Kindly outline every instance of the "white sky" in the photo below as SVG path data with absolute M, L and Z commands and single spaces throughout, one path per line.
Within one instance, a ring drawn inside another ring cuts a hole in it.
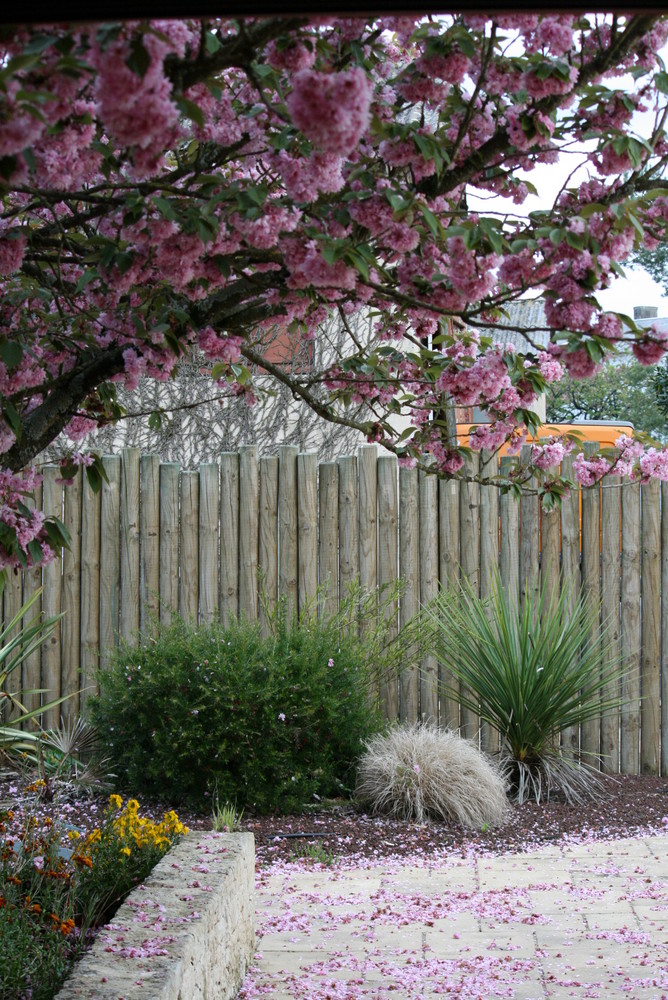
M 511 211 L 526 216 L 532 211 L 551 207 L 565 182 L 570 187 L 576 187 L 587 178 L 590 173 L 586 166 L 586 147 L 592 148 L 593 143 L 583 144 L 580 154 L 575 152 L 562 155 L 559 162 L 552 165 L 539 165 L 529 172 L 519 172 L 517 176 L 523 176 L 536 187 L 538 194 L 528 196 L 523 205 L 515 206 L 507 199 L 493 197 L 477 199 L 469 192 L 467 199 L 469 209 L 488 213 L 497 211 L 502 214 Z M 641 267 L 627 267 L 628 277 L 615 279 L 608 290 L 597 293 L 597 298 L 603 309 L 623 312 L 633 316 L 633 306 L 657 306 L 659 316 L 668 317 L 668 297 L 658 283 Z M 637 112 L 633 118 L 634 133 L 648 139 L 655 123 L 655 111 Z M 632 91 L 637 85 L 629 74 L 616 79 L 612 77 L 606 84 L 612 88 Z M 668 63 L 668 45 L 660 53 L 664 63 Z M 570 180 L 569 175 L 580 160 L 582 166 Z M 639 83 L 647 82 L 644 76 Z

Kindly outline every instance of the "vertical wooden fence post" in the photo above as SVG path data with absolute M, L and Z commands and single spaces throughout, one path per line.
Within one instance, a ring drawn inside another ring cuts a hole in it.
M 310 603 L 314 612 L 313 602 L 316 596 L 318 579 L 317 562 L 318 551 L 317 476 L 317 455 L 313 453 L 300 453 L 297 458 L 298 510 L 298 597 L 300 613 Z
M 364 445 L 359 448 L 359 563 L 360 583 L 364 593 L 376 593 L 378 584 L 377 547 L 377 449 L 375 445 Z
M 488 598 L 498 578 L 499 568 L 499 498 L 497 485 L 479 485 L 480 534 L 480 598 Z M 484 751 L 492 753 L 499 749 L 499 731 L 488 722 L 481 720 L 481 746 Z M 484 451 L 481 454 L 481 473 L 488 477 L 496 476 L 498 471 L 498 459 L 496 454 Z
M 596 485 L 582 490 L 582 582 L 584 595 L 594 619 L 589 639 L 593 645 L 598 639 L 600 624 L 599 608 L 601 599 L 600 564 L 600 487 Z M 600 719 L 594 718 L 583 722 L 581 728 L 581 751 L 585 762 L 597 767 L 599 766 L 598 756 L 600 752 Z M 583 450 L 586 457 L 599 452 L 599 444 L 595 442 L 584 442 Z
M 239 454 L 240 497 L 239 518 L 239 604 L 240 612 L 250 621 L 258 618 L 258 560 L 259 476 L 256 444 L 240 447 Z
M 480 585 L 479 554 L 480 548 L 479 537 L 479 487 L 476 482 L 463 480 L 460 483 L 460 551 L 462 580 L 466 581 L 475 595 L 479 595 Z M 460 710 L 461 728 L 461 737 L 477 740 L 479 735 L 480 721 L 478 712 L 469 707 L 462 705 Z M 477 476 L 479 468 L 479 454 L 474 452 L 464 465 L 463 472 L 470 477 Z M 460 685 L 460 694 L 469 698 L 470 692 Z
M 395 585 L 398 578 L 398 534 L 397 458 L 393 455 L 382 455 L 378 457 L 377 470 L 378 528 L 378 580 L 380 588 L 391 587 Z M 397 719 L 399 706 L 398 678 L 393 674 L 380 679 L 380 705 L 387 719 L 393 721 Z M 395 599 L 386 609 L 390 637 L 397 635 L 397 621 L 398 605 Z
M 346 596 L 349 587 L 359 580 L 359 521 L 358 498 L 358 465 L 356 456 L 344 456 L 338 459 L 339 473 L 339 584 L 340 600 Z
M 539 501 L 537 495 L 527 492 L 523 492 L 520 502 L 520 544 L 519 569 L 520 607 L 524 605 L 525 595 L 530 592 L 534 597 L 540 584 L 539 567 L 540 546 L 539 539 Z M 529 461 L 531 452 L 531 446 L 525 444 L 521 450 L 521 460 L 523 464 Z M 528 490 L 536 486 L 533 476 L 526 485 Z
M 660 607 L 661 557 L 660 508 L 660 484 L 658 480 L 653 480 L 643 485 L 641 492 L 642 553 L 641 572 L 641 773 L 658 774 L 660 761 Z
M 159 562 L 160 624 L 169 625 L 173 615 L 178 614 L 178 581 L 179 509 L 179 465 L 175 463 L 160 463 L 160 495 Z
M 506 595 L 519 607 L 519 581 L 520 505 L 518 500 L 509 492 L 499 497 L 500 533 L 499 562 L 500 582 Z M 514 459 L 509 456 L 505 456 L 500 459 L 500 473 L 501 477 L 507 477 L 514 465 Z
M 619 661 L 621 654 L 620 624 L 621 588 L 621 522 L 620 487 L 604 485 L 601 492 L 602 510 L 601 518 L 602 528 L 602 622 L 606 633 L 605 640 L 608 654 L 602 665 L 604 669 Z M 618 774 L 620 769 L 619 756 L 620 743 L 619 738 L 620 715 L 618 707 L 613 711 L 606 712 L 601 720 L 601 769 L 607 774 Z M 619 682 L 606 684 L 602 692 L 603 701 L 615 700 L 619 704 L 620 686 Z
M 277 456 L 261 458 L 259 464 L 260 491 L 259 510 L 259 539 L 258 562 L 261 575 L 262 599 L 260 603 L 260 620 L 263 634 L 267 636 L 269 629 L 268 616 L 275 611 L 278 593 L 278 487 L 279 461 Z
M 141 455 L 140 466 L 140 596 L 139 625 L 140 633 L 144 638 L 148 633 L 151 619 L 157 617 L 160 586 L 160 460 L 157 454 Z
M 419 515 L 419 564 L 420 604 L 424 607 L 437 596 L 438 588 L 439 555 L 438 546 L 438 482 L 435 476 L 421 471 L 418 477 Z M 427 651 L 421 658 L 420 667 L 420 720 L 437 726 L 439 720 L 438 705 L 438 664 L 436 656 Z
M 239 455 L 235 452 L 224 452 L 220 458 L 220 505 L 221 527 L 220 558 L 220 614 L 221 622 L 226 625 L 239 615 Z
M 42 645 L 42 676 L 41 687 L 45 690 L 41 697 L 42 705 L 61 696 L 61 621 Z M 61 559 L 58 553 L 55 559 L 43 567 L 43 581 L 42 608 L 45 619 L 61 613 Z M 46 516 L 53 515 L 62 520 L 63 486 L 55 481 L 61 476 L 59 467 L 50 465 L 43 468 L 43 510 Z M 61 714 L 61 705 L 44 712 L 42 718 L 42 725 L 48 729 L 58 726 Z
M 179 581 L 179 614 L 186 621 L 197 623 L 198 613 L 198 549 L 199 474 L 193 471 L 185 471 L 181 473 L 180 506 L 180 558 Z
M 336 613 L 339 598 L 338 584 L 338 465 L 335 461 L 321 464 L 319 469 L 319 584 L 321 588 L 320 605 L 320 615 L 327 618 Z
M 580 516 L 580 490 L 576 487 L 570 490 L 570 495 L 562 499 L 560 516 L 561 530 L 562 584 L 569 592 L 568 606 L 569 613 L 573 610 L 578 598 L 581 582 L 581 539 Z M 580 746 L 580 732 L 577 724 L 562 731 L 561 738 L 562 751 L 570 757 L 578 757 Z M 567 455 L 562 462 L 561 475 L 574 482 L 573 459 L 572 455 Z
M 626 670 L 622 683 L 621 728 L 621 771 L 625 774 L 638 774 L 640 761 L 639 751 L 640 715 L 640 652 L 641 648 L 640 619 L 641 538 L 640 484 L 636 483 L 626 483 L 622 488 L 622 579 L 621 626 L 622 654 Z
M 199 619 L 201 623 L 209 623 L 219 616 L 219 483 L 220 479 L 219 468 L 216 463 L 200 464 L 199 475 Z
M 84 713 L 87 698 L 98 692 L 98 679 L 100 640 L 100 532 L 101 488 L 97 493 L 93 491 L 84 476 L 82 494 L 81 585 L 81 709 Z
M 9 570 L 7 582 L 0 600 L 3 607 L 3 618 L 5 627 L 11 622 L 21 609 L 23 598 L 23 572 Z M 22 701 L 22 678 L 21 669 L 17 668 L 9 675 L 7 687 L 8 691 L 17 696 Z M 4 709 L 6 713 L 4 718 L 7 722 L 18 717 L 20 712 L 9 704 Z M 10 634 L 12 638 L 17 634 L 21 627 L 20 620 Z M 3 718 L 3 706 L 0 703 L 0 725 Z
M 296 612 L 298 607 L 298 548 L 297 525 L 297 456 L 298 450 L 296 446 L 286 445 L 279 447 L 279 484 L 278 507 L 279 537 L 279 595 L 287 601 L 289 615 Z
M 36 710 L 40 705 L 40 695 L 37 693 L 41 685 L 41 654 L 39 647 L 24 660 L 22 667 L 22 681 L 21 685 L 24 704 L 28 711 Z M 24 575 L 23 598 L 25 604 L 38 590 L 42 583 L 42 566 L 38 566 L 26 571 Z M 23 620 L 26 627 L 40 617 L 42 599 L 38 598 Z M 34 498 L 27 498 L 27 505 L 32 509 L 42 510 L 42 485 L 34 490 Z M 35 722 L 27 722 L 26 728 L 35 729 Z M 99 587 L 99 580 L 96 573 L 95 585 Z M 98 495 L 98 516 L 99 514 L 99 493 Z M 98 532 L 99 530 L 99 515 L 98 517 Z
M 419 534 L 418 479 L 417 470 L 401 467 L 399 473 L 399 570 L 404 588 L 400 604 L 400 625 L 402 629 L 418 611 L 419 603 Z M 409 655 L 410 661 L 400 675 L 400 717 L 403 722 L 413 723 L 418 721 L 418 700 L 419 696 L 418 681 L 417 649 Z
M 104 669 L 109 665 L 111 652 L 117 643 L 119 615 L 120 545 L 120 508 L 121 462 L 120 456 L 104 456 L 103 463 L 108 480 L 102 484 L 101 493 L 100 578 L 100 668 Z
M 61 694 L 70 696 L 60 707 L 60 714 L 65 724 L 71 721 L 78 715 L 80 702 L 79 693 L 81 685 L 81 575 L 82 472 L 80 468 L 73 483 L 64 489 L 64 524 L 70 535 L 71 541 L 69 548 L 63 548 L 63 565 L 61 610 L 65 612 L 61 625 L 62 641 Z
M 455 588 L 459 586 L 460 563 L 460 532 L 459 527 L 460 513 L 460 483 L 456 480 L 439 480 L 439 576 L 441 588 Z M 457 683 L 444 664 L 439 664 L 440 705 L 440 725 L 456 732 L 460 728 L 460 709 L 458 701 L 447 693 L 445 689 L 454 687 Z
M 119 629 L 121 637 L 126 640 L 136 639 L 139 627 L 139 546 L 140 454 L 137 448 L 124 448 L 122 454 L 120 529 L 121 550 L 120 555 L 120 610 Z

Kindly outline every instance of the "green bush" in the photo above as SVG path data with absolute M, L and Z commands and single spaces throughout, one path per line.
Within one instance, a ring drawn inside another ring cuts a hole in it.
M 270 618 L 269 635 L 263 635 L 258 623 L 233 620 L 227 627 L 215 622 L 198 628 L 177 619 L 168 627 L 156 627 L 155 634 L 144 644 L 121 649 L 100 677 L 100 695 L 91 702 L 92 717 L 111 755 L 111 766 L 121 786 L 161 796 L 168 792 L 170 800 L 210 807 L 211 796 L 257 812 L 293 811 L 316 796 L 338 795 L 353 788 L 355 762 L 366 739 L 383 725 L 372 693 L 382 670 L 395 670 L 399 644 L 388 642 L 383 606 L 379 616 L 375 597 L 352 591 L 335 617 L 320 621 L 309 609 L 296 621 L 281 603 Z M 364 638 L 358 636 L 362 621 Z

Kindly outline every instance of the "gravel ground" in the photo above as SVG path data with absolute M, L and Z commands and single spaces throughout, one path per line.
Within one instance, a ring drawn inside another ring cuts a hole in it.
M 298 815 L 282 816 L 242 817 L 241 829 L 250 831 L 255 835 L 257 860 L 260 865 L 307 856 L 369 860 L 410 856 L 437 850 L 464 856 L 479 852 L 490 853 L 516 852 L 561 840 L 619 839 L 668 828 L 668 779 L 649 776 L 621 776 L 605 783 L 606 791 L 603 797 L 582 805 L 570 806 L 558 796 L 538 806 L 534 801 L 512 806 L 503 826 L 487 830 L 467 830 L 456 824 L 434 822 L 424 825 L 381 817 L 371 817 L 358 811 L 348 802 L 336 801 Z M 25 783 L 7 775 L 0 777 L 0 809 L 12 809 L 14 813 L 13 827 L 20 826 L 26 811 L 39 819 L 60 816 L 71 826 L 86 830 L 100 824 L 108 801 L 108 794 L 81 798 L 61 796 L 60 801 L 45 802 L 34 793 L 24 794 Z M 191 829 L 206 829 L 211 827 L 210 813 L 197 813 L 176 807 L 180 817 Z M 138 796 L 142 814 L 157 818 L 174 805 L 170 801 L 156 802 Z

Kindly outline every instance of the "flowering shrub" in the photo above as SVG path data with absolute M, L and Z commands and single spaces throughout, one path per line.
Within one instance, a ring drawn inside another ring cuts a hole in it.
M 86 835 L 73 829 L 65 837 L 65 826 L 39 814 L 19 816 L 10 810 L 0 814 L 0 1000 L 49 1000 L 55 995 L 90 938 L 89 930 L 105 922 L 135 885 L 140 883 L 177 839 L 188 830 L 171 810 L 158 823 L 139 815 L 137 800 L 130 800 L 123 810 L 121 797 L 113 794 L 103 824 Z M 39 792 L 39 780 L 28 786 L 24 793 Z
M 327 621 L 308 615 L 290 621 L 283 605 L 272 618 L 270 635 L 263 637 L 259 624 L 233 620 L 227 627 L 215 622 L 195 628 L 179 620 L 158 629 L 152 643 L 120 650 L 113 664 L 100 675 L 100 695 L 92 703 L 93 718 L 108 743 L 113 769 L 123 784 L 155 794 L 168 787 L 173 798 L 210 806 L 209 796 L 257 811 L 291 811 L 317 796 L 338 795 L 349 789 L 354 764 L 363 740 L 381 727 L 381 717 L 368 695 L 378 669 L 391 667 L 399 647 L 386 644 L 387 630 L 382 616 L 378 616 L 374 597 L 361 602 L 355 596 L 344 602 L 338 614 Z M 358 622 L 369 623 L 361 639 Z
M 138 814 L 139 805 L 136 799 L 129 799 L 123 809 L 121 796 L 113 793 L 104 823 L 82 839 L 74 830 L 71 835 L 75 849 L 71 859 L 78 872 L 75 894 L 78 910 L 87 914 L 89 920 L 95 924 L 105 923 L 126 895 L 145 878 L 176 840 L 188 831 L 174 811 L 167 812 L 159 824 Z

